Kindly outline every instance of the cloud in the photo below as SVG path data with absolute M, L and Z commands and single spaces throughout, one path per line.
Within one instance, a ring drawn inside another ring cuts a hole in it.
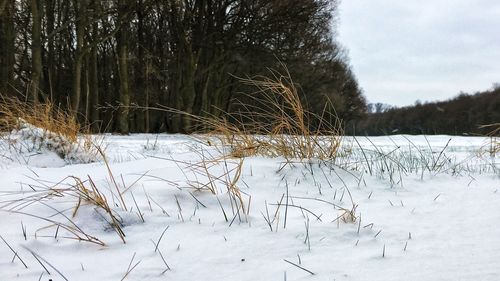
M 396 105 L 405 105 L 412 104 L 417 100 L 425 101 L 444 100 L 457 95 L 460 91 L 471 92 L 488 89 L 495 82 L 500 82 L 500 0 L 431 0 L 411 1 L 389 0 L 343 0 L 340 7 L 339 41 L 347 47 L 353 68 L 369 102 L 381 102 Z

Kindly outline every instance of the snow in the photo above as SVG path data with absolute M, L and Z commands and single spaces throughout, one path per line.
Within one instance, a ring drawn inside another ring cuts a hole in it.
M 32 155 L 25 151 L 20 154 L 3 143 L 0 173 L 0 235 L 6 242 L 0 241 L 0 280 L 205 280 L 500 280 L 500 181 L 498 160 L 487 153 L 488 139 L 480 137 L 435 136 L 345 137 L 340 157 L 333 163 L 316 160 L 288 163 L 284 158 L 248 157 L 243 159 L 241 178 L 235 182 L 242 194 L 245 211 L 233 212 L 238 201 L 231 201 L 227 183 L 236 179 L 239 159 L 220 159 L 220 151 L 200 138 L 183 135 L 156 135 L 141 134 L 129 136 L 104 135 L 103 145 L 111 174 L 102 160 L 92 163 L 75 163 L 62 159 L 53 151 L 41 150 Z M 102 209 L 82 200 L 80 206 L 73 190 L 60 195 L 53 190 L 71 189 L 76 180 L 70 176 L 82 179 L 86 188 L 91 189 L 90 179 L 107 200 L 125 235 L 125 244 L 109 224 L 111 217 Z M 106 245 L 74 240 L 68 229 L 78 229 L 102 242 Z M 355 204 L 356 221 L 343 220 Z M 123 203 L 117 194 L 117 187 L 123 195 Z M 208 169 L 198 165 L 204 159 Z
M 21 127 L 1 137 L 4 138 L 0 144 L 0 148 L 4 159 L 15 160 L 14 162 L 20 162 L 30 166 L 45 168 L 48 167 L 59 167 L 63 166 L 67 163 L 89 163 L 98 161 L 100 157 L 98 152 L 90 145 L 86 145 L 92 142 L 99 143 L 98 137 L 82 138 L 76 142 L 72 142 L 66 137 L 62 135 L 40 128 L 28 123 L 22 119 L 18 119 Z

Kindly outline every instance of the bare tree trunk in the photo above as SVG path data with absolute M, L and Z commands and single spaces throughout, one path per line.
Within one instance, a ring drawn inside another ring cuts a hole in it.
M 85 27 L 85 18 L 86 0 L 79 0 L 75 1 L 76 19 L 76 52 L 74 65 L 73 82 L 73 93 L 71 99 L 71 108 L 76 114 L 79 110 L 80 103 L 81 97 L 81 79 L 82 75 L 83 55 L 83 50 Z
M 83 78 L 83 87 L 82 87 L 84 95 L 84 118 L 83 120 L 85 123 L 89 121 L 90 115 L 90 88 L 89 67 L 90 61 L 88 56 L 84 56 Z
M 146 61 L 145 80 L 147 85 L 145 90 L 144 97 L 144 104 L 145 108 L 144 110 L 145 132 L 148 133 L 150 132 L 150 116 L 149 105 L 150 101 L 149 84 L 149 80 L 150 62 L 148 58 Z
M 35 104 L 39 102 L 39 93 L 41 76 L 42 72 L 41 41 L 41 6 L 39 0 L 31 0 L 32 26 L 32 44 L 31 48 L 32 52 L 32 62 L 31 83 L 30 92 L 32 100 Z
M 90 119 L 92 127 L 93 132 L 99 132 L 100 128 L 99 120 L 99 112 L 98 108 L 99 102 L 99 95 L 98 76 L 97 53 L 97 48 L 93 48 L 90 55 L 89 75 L 90 105 Z
M 54 36 L 53 34 L 55 26 L 55 0 L 46 0 L 46 18 L 47 16 L 46 31 L 48 36 L 47 41 L 47 67 L 46 84 L 48 88 L 48 93 L 51 101 L 55 102 L 59 98 L 54 96 L 55 93 L 54 88 L 55 64 L 55 59 Z
M 185 66 L 183 68 L 184 72 L 182 78 L 184 81 L 180 93 L 183 105 L 182 109 L 186 114 L 182 114 L 182 132 L 185 133 L 189 132 L 193 129 L 192 126 L 192 119 L 190 115 L 194 113 L 193 111 L 193 107 L 196 94 L 195 86 L 195 82 L 196 62 L 190 47 L 187 51 L 187 55 L 184 62 Z
M 175 61 L 172 66 L 174 74 L 170 82 L 170 90 L 173 95 L 175 108 L 185 114 L 173 114 L 171 122 L 171 127 L 174 132 L 189 132 L 192 128 L 192 119 L 189 115 L 193 113 L 193 108 L 196 94 L 195 83 L 195 75 L 197 67 L 198 56 L 193 50 L 193 45 L 189 37 L 188 23 L 192 20 L 192 15 L 188 13 L 189 7 L 185 7 L 179 2 L 170 2 L 170 19 L 172 28 L 174 52 L 175 52 Z
M 98 52 L 97 47 L 93 47 L 90 53 L 89 71 L 89 75 L 90 105 L 90 118 L 92 130 L 94 132 L 100 132 L 100 123 L 98 106 L 99 104 L 99 90 L 98 67 Z M 98 32 L 98 26 L 97 19 L 94 19 L 92 30 L 93 37 L 96 37 Z M 99 4 L 94 2 L 94 6 L 97 10 L 97 5 Z
M 130 97 L 128 73 L 128 43 L 127 41 L 128 25 L 127 13 L 128 9 L 127 0 L 120 0 L 118 4 L 118 16 L 122 26 L 118 34 L 118 47 L 117 45 L 118 53 L 119 83 L 119 98 L 120 106 L 118 112 L 118 130 L 123 134 L 129 134 L 129 115 Z
M 0 42 L 2 42 L 0 45 L 0 94 L 4 94 L 8 92 L 13 79 L 15 58 L 14 55 L 15 39 L 13 15 L 14 13 L 14 1 L 8 0 L 3 0 L 0 4 Z
M 143 2 L 142 0 L 138 0 L 138 5 L 136 10 L 137 18 L 137 45 L 138 51 L 136 68 L 137 70 L 135 84 L 136 84 L 137 94 L 135 95 L 135 99 L 140 107 L 136 112 L 136 130 L 140 132 L 145 132 L 145 107 L 147 107 L 146 103 L 148 90 L 148 83 L 147 78 L 148 64 L 145 58 L 145 48 L 146 44 L 144 36 L 144 23 Z

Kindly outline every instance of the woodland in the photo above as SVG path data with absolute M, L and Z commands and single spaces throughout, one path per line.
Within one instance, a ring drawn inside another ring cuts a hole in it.
M 111 132 L 125 134 L 143 132 L 191 133 L 199 129 L 197 122 L 200 118 L 230 118 L 243 109 L 257 109 L 261 106 L 255 85 L 249 85 L 241 80 L 269 78 L 279 80 L 283 74 L 294 84 L 306 111 L 319 116 L 335 116 L 342 120 L 347 134 L 375 135 L 398 134 L 485 134 L 489 130 L 481 125 L 497 123 L 500 118 L 499 86 L 482 93 L 470 94 L 462 93 L 450 100 L 439 102 L 417 102 L 412 106 L 398 108 L 378 103 L 367 104 L 362 90 L 349 63 L 347 49 L 336 40 L 339 2 L 329 0 L 201 0 L 171 1 L 157 0 L 118 0 L 110 1 L 88 0 L 0 0 L 0 95 L 5 103 L 14 98 L 31 105 L 50 104 L 54 108 L 68 112 L 80 123 L 87 125 L 92 133 Z
M 492 123 L 497 125 L 500 118 L 500 86 L 494 85 L 491 90 L 480 92 L 473 94 L 462 93 L 451 99 L 446 101 L 434 102 L 417 102 L 412 106 L 397 108 L 382 104 L 370 104 L 367 106 L 370 111 L 366 117 L 355 122 L 350 126 L 351 133 L 366 135 L 413 134 L 427 134 L 432 135 L 437 134 L 460 135 L 477 135 L 500 134 L 500 130 L 493 130 Z
M 345 49 L 335 41 L 338 1 L 324 0 L 204 0 L 169 1 L 159 0 L 122 0 L 110 1 L 88 0 L 0 0 L 0 92 L 3 97 L 14 97 L 32 104 L 49 102 L 59 109 L 69 111 L 78 121 L 90 125 L 93 132 L 115 132 L 119 133 L 148 132 L 190 133 L 196 128 L 192 116 L 219 118 L 225 114 L 238 110 L 238 104 L 252 102 L 247 96 L 256 90 L 239 81 L 286 72 L 291 77 L 299 90 L 301 99 L 309 111 L 321 114 L 325 109 L 325 104 L 332 104 L 327 109 L 345 121 L 358 119 L 366 112 L 366 104 L 362 92 L 348 62 Z

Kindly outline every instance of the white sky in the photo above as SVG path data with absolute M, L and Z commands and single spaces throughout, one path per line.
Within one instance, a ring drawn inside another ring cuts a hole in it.
M 342 0 L 339 9 L 338 40 L 348 49 L 350 60 L 357 78 L 369 102 L 380 102 L 400 106 L 414 104 L 415 100 L 427 101 L 444 100 L 455 96 L 461 91 L 470 93 L 491 88 L 493 83 L 500 82 L 500 0 L 419 0 L 415 1 L 395 0 Z

